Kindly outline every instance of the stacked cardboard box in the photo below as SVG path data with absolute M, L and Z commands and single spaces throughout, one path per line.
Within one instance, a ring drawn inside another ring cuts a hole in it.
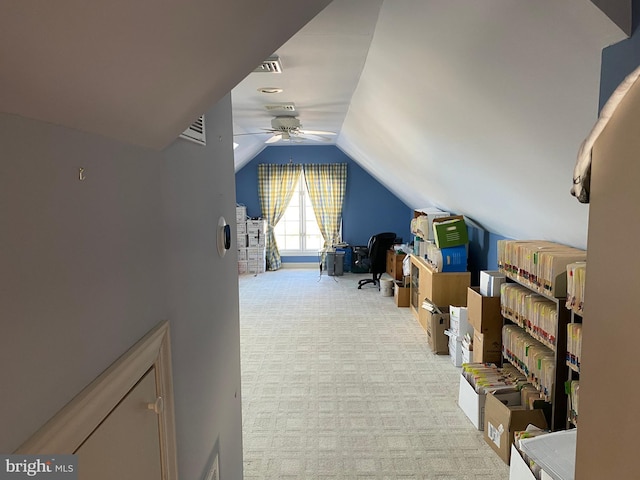
M 526 378 L 516 369 L 507 363 L 503 369 L 492 363 L 471 363 L 463 365 L 459 388 L 458 405 L 478 430 L 484 430 L 484 415 L 487 392 L 493 392 L 505 405 L 521 405 L 521 396 L 520 389 L 526 382 Z
M 394 299 L 396 306 L 401 307 L 409 307 L 410 303 L 410 276 L 403 276 L 401 281 L 395 281 L 394 286 Z
M 452 363 L 457 367 L 462 366 L 463 360 L 463 347 L 462 345 L 465 335 L 473 335 L 473 330 L 468 321 L 468 312 L 466 307 L 460 307 L 451 305 L 449 309 L 450 319 L 450 325 L 449 329 L 446 333 L 449 337 L 448 347 Z
M 531 424 L 543 429 L 547 428 L 546 418 L 542 409 L 528 409 L 522 405 L 506 405 L 497 397 L 490 393 L 486 397 L 485 407 L 484 430 L 484 437 L 486 442 L 500 457 L 505 463 L 510 464 L 511 449 L 514 439 L 514 435 L 516 431 L 523 431 Z
M 236 206 L 236 213 L 237 242 L 238 254 L 238 274 L 253 273 L 261 273 L 265 271 L 265 264 L 266 260 L 265 253 L 265 240 L 266 224 L 264 220 L 260 219 L 247 219 L 246 206 Z
M 428 343 L 434 354 L 448 354 L 448 339 L 445 333 L 449 328 L 450 324 L 450 318 L 448 308 L 443 311 L 436 306 L 425 300 L 421 306 L 418 319 L 420 324 L 426 333 Z
M 467 298 L 468 320 L 473 329 L 473 339 L 474 361 L 479 362 L 489 362 L 500 363 L 501 359 L 502 337 L 502 331 L 503 321 L 500 304 L 500 297 L 493 297 L 485 296 L 481 294 L 478 287 L 469 287 L 467 290 Z
M 502 283 L 506 283 L 506 276 L 503 272 L 497 271 L 480 271 L 480 285 L 479 290 L 481 295 L 491 297 L 500 297 Z

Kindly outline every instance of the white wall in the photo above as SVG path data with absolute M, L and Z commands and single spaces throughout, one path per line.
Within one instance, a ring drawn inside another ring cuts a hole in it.
M 219 449 L 221 478 L 238 479 L 242 477 L 240 356 L 237 257 L 235 241 L 223 259 L 218 256 L 216 239 L 218 219 L 222 214 L 233 228 L 231 238 L 235 240 L 235 187 L 233 159 L 231 112 L 231 98 L 229 93 L 219 105 L 206 115 L 207 149 L 188 142 L 176 142 L 166 150 L 165 202 L 167 215 L 167 226 L 169 316 L 173 330 L 174 353 L 173 362 L 180 375 L 174 375 L 179 459 L 181 478 L 198 479 L 204 476 L 198 465 Z
M 159 321 L 171 319 L 180 478 L 201 478 L 212 450 L 219 447 L 222 474 L 229 478 L 240 478 L 242 467 L 240 401 L 238 302 L 235 250 L 221 260 L 215 249 L 215 227 L 219 214 L 234 219 L 235 196 L 231 136 L 231 108 L 229 95 L 206 114 L 210 142 L 205 148 L 180 139 L 162 152 L 130 146 L 98 136 L 9 115 L 0 115 L 0 303 L 2 307 L 0 319 L 0 451 L 11 452 Z M 78 167 L 85 168 L 86 180 L 78 181 Z

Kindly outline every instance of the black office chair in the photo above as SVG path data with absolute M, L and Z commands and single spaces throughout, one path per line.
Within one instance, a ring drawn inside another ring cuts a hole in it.
M 367 250 L 367 257 L 356 263 L 357 266 L 368 267 L 372 274 L 372 278 L 363 279 L 358 281 L 358 290 L 365 284 L 372 283 L 380 288 L 379 280 L 381 276 L 386 270 L 386 253 L 394 243 L 397 234 L 390 232 L 375 234 L 369 240 Z

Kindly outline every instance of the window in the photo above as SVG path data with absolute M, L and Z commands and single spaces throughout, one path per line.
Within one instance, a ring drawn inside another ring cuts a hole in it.
M 274 229 L 277 244 L 280 252 L 285 252 L 289 254 L 305 254 L 316 253 L 323 247 L 324 241 L 316 220 L 306 186 L 304 176 L 301 172 L 296 189 L 286 210 L 283 216 Z

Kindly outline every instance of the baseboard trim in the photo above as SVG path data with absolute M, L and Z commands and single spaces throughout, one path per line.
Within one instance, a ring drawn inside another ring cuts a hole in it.
M 281 267 L 289 269 L 311 269 L 315 270 L 319 269 L 319 262 L 282 262 Z

